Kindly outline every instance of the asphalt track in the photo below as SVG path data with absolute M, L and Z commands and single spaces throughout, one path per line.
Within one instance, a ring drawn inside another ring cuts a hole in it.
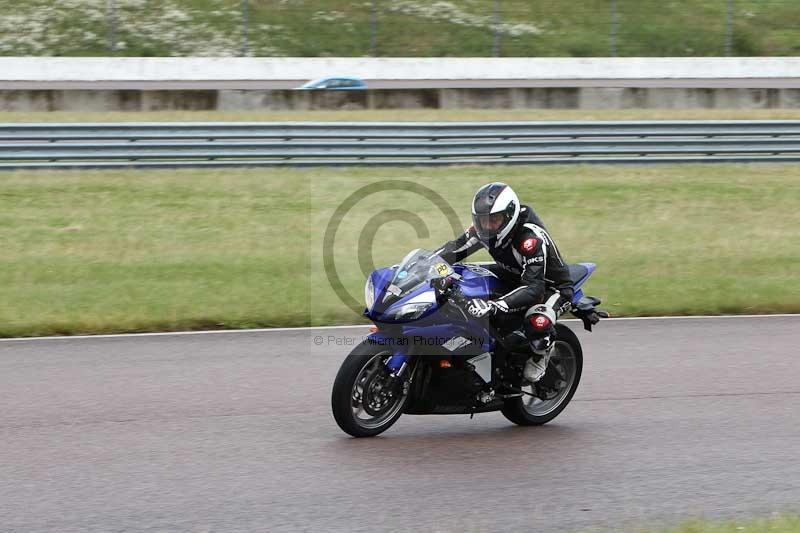
M 0 531 L 128 531 L 428 530 L 557 531 L 671 524 L 689 517 L 742 518 L 800 509 L 800 364 L 800 316 L 756 318 L 707 318 L 678 320 L 604 321 L 593 334 L 578 332 L 585 350 L 584 377 L 573 403 L 551 424 L 538 428 L 515 428 L 498 413 L 475 416 L 406 416 L 380 438 L 351 440 L 336 427 L 329 410 L 330 387 L 339 363 L 366 328 L 116 338 L 0 341 Z

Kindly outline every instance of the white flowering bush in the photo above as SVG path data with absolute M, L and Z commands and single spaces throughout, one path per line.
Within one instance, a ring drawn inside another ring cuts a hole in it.
M 609 0 L 538 2 L 519 0 L 250 0 L 247 15 L 242 8 L 242 0 L 0 0 L 0 55 L 109 55 L 112 40 L 115 54 L 130 56 L 341 56 L 381 55 L 460 56 L 500 54 L 514 56 L 601 56 L 610 54 L 613 41 L 620 56 L 721 55 L 727 38 L 727 4 L 721 1 L 693 0 L 641 0 L 619 3 L 614 26 Z M 736 0 L 732 26 L 732 55 L 798 55 L 800 51 L 800 2 L 784 0 Z M 114 5 L 113 16 L 108 6 Z
M 453 3 L 446 1 L 422 2 L 410 0 L 396 0 L 388 4 L 388 12 L 407 14 L 438 22 L 448 22 L 453 24 L 490 30 L 516 37 L 526 35 L 535 35 L 540 33 L 540 29 L 530 24 L 522 23 L 509 23 L 503 22 L 496 24 L 491 13 L 481 15 L 470 13 Z

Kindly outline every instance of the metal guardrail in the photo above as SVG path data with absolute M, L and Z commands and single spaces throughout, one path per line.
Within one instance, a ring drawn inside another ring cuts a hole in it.
M 123 123 L 101 124 L 0 124 L 0 169 L 43 168 L 246 166 L 516 164 L 559 163 L 612 163 L 800 161 L 800 121 L 651 121 L 595 122 L 555 121 L 551 122 L 351 123 Z

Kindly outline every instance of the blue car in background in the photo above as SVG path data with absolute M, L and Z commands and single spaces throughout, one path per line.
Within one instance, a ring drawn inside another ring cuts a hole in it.
M 351 77 L 327 77 L 310 81 L 297 88 L 297 90 L 363 90 L 367 88 L 366 84 L 362 79 Z

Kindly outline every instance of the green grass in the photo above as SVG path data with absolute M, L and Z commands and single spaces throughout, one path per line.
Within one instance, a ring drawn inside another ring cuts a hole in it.
M 471 195 L 479 185 L 491 179 L 503 179 L 513 185 L 523 199 L 537 207 L 568 260 L 599 263 L 587 291 L 602 298 L 613 315 L 800 312 L 800 283 L 796 274 L 800 253 L 797 229 L 800 225 L 800 173 L 795 165 L 678 165 L 670 166 L 619 166 L 479 167 L 372 169 L 113 171 L 9 172 L 0 178 L 0 336 L 90 333 L 229 327 L 288 326 L 352 323 L 359 319 L 339 301 L 327 281 L 322 264 L 323 234 L 336 207 L 360 186 L 395 178 L 425 185 L 445 196 L 466 226 Z M 447 219 L 425 199 L 406 192 L 383 192 L 364 199 L 344 218 L 334 246 L 336 265 L 347 291 L 360 302 L 364 278 L 358 259 L 358 238 L 367 220 L 385 209 L 405 209 L 417 214 L 428 228 L 420 233 L 403 221 L 390 221 L 377 231 L 372 250 L 376 265 L 394 264 L 412 247 L 434 247 L 453 235 Z
M 657 530 L 659 533 L 800 533 L 800 517 L 791 515 L 783 515 L 770 518 L 746 521 L 717 522 L 703 521 L 693 521 L 674 528 Z M 640 530 L 643 533 L 656 530 Z
M 377 10 L 371 11 L 372 2 L 350 2 L 343 0 L 249 0 L 248 54 L 256 56 L 492 56 L 496 42 L 500 56 L 611 56 L 612 19 L 609 0 L 583 0 L 579 2 L 532 2 L 528 0 L 502 0 L 495 14 L 495 0 L 451 0 L 447 1 L 401 0 L 375 3 Z M 114 21 L 118 56 L 236 56 L 243 52 L 243 19 L 240 0 L 174 0 L 134 2 L 117 0 Z M 623 56 L 719 56 L 725 53 L 727 4 L 724 0 L 667 2 L 656 0 L 617 0 L 617 52 Z M 33 0 L 26 2 L 0 0 L 2 11 L 14 15 L 0 18 L 0 55 L 61 55 L 96 56 L 109 54 L 107 6 L 104 0 L 90 0 L 74 3 Z M 740 56 L 797 55 L 800 50 L 800 4 L 779 0 L 738 0 L 734 1 L 732 54 Z M 374 48 L 370 44 L 374 27 Z
M 286 111 L 169 111 L 147 112 L 69 112 L 63 111 L 41 112 L 0 112 L 0 123 L 33 122 L 141 122 L 182 121 L 436 121 L 505 121 L 528 120 L 776 120 L 800 120 L 800 109 L 655 109 L 587 110 L 522 109 L 395 109 L 391 110 Z

